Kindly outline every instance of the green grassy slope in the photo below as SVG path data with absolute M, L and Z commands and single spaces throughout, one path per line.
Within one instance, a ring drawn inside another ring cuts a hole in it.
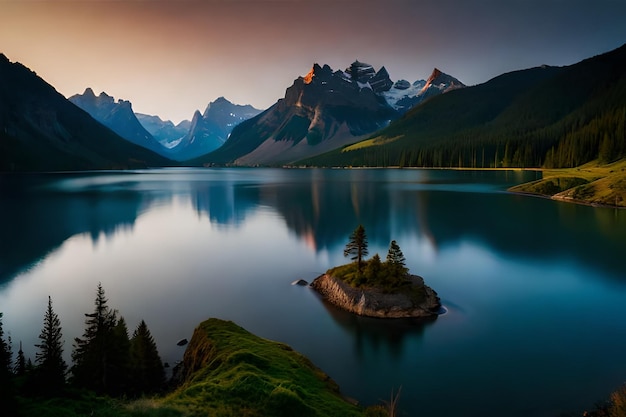
M 543 179 L 512 187 L 510 191 L 549 197 L 560 200 L 586 204 L 621 207 L 626 207 L 626 159 L 609 164 L 600 164 L 597 160 L 576 168 L 544 170 Z
M 249 416 L 356 416 L 364 414 L 362 410 L 344 400 L 339 393 L 338 387 L 330 378 L 303 356 L 286 345 L 257 337 L 233 323 L 216 319 L 209 319 L 197 327 L 184 355 L 184 384 L 165 399 L 164 404 L 176 407 L 183 407 L 194 415 Z
M 69 391 L 62 397 L 46 399 L 40 398 L 20 398 L 20 417 L 80 416 L 159 417 L 278 417 L 284 416 L 313 417 L 348 417 L 353 416 L 376 417 L 387 417 L 388 413 L 383 406 L 375 406 L 364 409 L 349 402 L 340 395 L 338 385 L 305 357 L 284 344 L 264 339 L 252 334 L 232 322 L 209 318 L 197 327 L 185 352 L 179 375 L 180 385 L 170 393 L 160 396 L 135 400 L 116 399 L 98 396 L 87 391 Z

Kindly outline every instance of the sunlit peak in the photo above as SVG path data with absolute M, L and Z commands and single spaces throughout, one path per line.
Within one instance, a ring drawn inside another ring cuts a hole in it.
M 315 67 L 312 67 L 312 68 L 307 75 L 306 74 L 303 78 L 305 84 L 309 84 L 312 82 L 314 75 L 315 77 L 314 69 L 315 71 Z

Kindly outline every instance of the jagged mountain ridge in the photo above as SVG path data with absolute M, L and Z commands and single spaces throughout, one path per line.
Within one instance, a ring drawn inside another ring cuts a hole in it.
M 144 113 L 135 113 L 138 120 L 145 129 L 159 142 L 164 146 L 171 149 L 176 146 L 187 133 L 191 126 L 191 122 L 188 120 L 184 120 L 176 125 L 169 120 L 162 120 L 159 116 L 143 114 Z
M 142 125 L 137 118 L 132 108 L 132 104 L 128 101 L 120 99 L 116 102 L 114 98 L 102 91 L 97 97 L 91 88 L 86 88 L 83 94 L 78 94 L 68 97 L 70 101 L 88 113 L 95 119 L 112 130 L 125 139 L 129 141 L 166 157 L 171 157 L 170 151 L 155 139 Z
M 171 121 L 162 121 L 158 116 L 144 115 L 138 116 L 134 113 L 131 102 L 121 99 L 117 100 L 103 92 L 97 97 L 91 88 L 87 88 L 84 93 L 72 96 L 69 100 L 89 113 L 97 120 L 131 142 L 140 145 L 172 160 L 182 161 L 194 158 L 208 153 L 216 149 L 225 142 L 233 127 L 241 122 L 261 112 L 249 105 L 236 105 L 222 97 L 209 104 L 203 115 L 196 111 L 191 122 L 185 120 L 175 127 Z M 160 140 L 153 136 L 158 135 Z M 148 131 L 148 126 L 152 132 Z
M 436 67 L 427 80 L 418 80 L 411 84 L 405 80 L 400 80 L 396 82 L 392 88 L 383 93 L 388 103 L 401 113 L 405 113 L 418 104 L 431 97 L 457 89 L 467 87 L 456 78 L 442 72 Z
M 168 165 L 170 161 L 146 149 L 130 143 L 94 119 L 90 115 L 73 104 L 35 73 L 20 63 L 12 63 L 4 54 L 0 54 L 0 171 L 29 171 L 125 168 Z
M 202 115 L 199 111 L 195 112 L 189 127 L 188 131 L 181 139 L 179 144 L 174 148 L 176 152 L 176 159 L 181 161 L 191 159 L 208 153 L 222 146 L 226 141 L 230 135 L 234 127 L 242 122 L 259 114 L 261 110 L 257 109 L 250 105 L 239 105 L 231 102 L 223 97 L 220 97 L 214 101 L 209 103 Z
M 322 153 L 355 141 L 385 126 L 392 120 L 396 119 L 408 108 L 409 104 L 393 107 L 399 100 L 413 97 L 404 88 L 395 88 L 384 66 L 378 72 L 370 65 L 356 60 L 344 71 L 340 70 L 334 71 L 327 65 L 314 64 L 308 75 L 297 78 L 287 90 L 284 97 L 266 111 L 234 129 L 228 141 L 220 148 L 208 155 L 189 162 L 193 164 L 200 164 L 271 165 L 287 163 L 309 156 Z M 453 83 L 460 88 L 464 85 L 459 81 L 436 70 L 427 87 L 425 81 L 421 89 L 414 93 L 424 99 L 426 93 L 447 91 Z M 401 92 L 396 94 L 385 94 L 394 89 Z
M 436 97 L 415 107 L 401 118 L 361 143 L 298 162 L 305 165 L 326 166 L 364 166 L 471 167 L 485 168 L 516 167 L 575 167 L 597 158 L 610 163 L 626 156 L 626 44 L 614 50 L 565 67 L 542 66 L 503 74 L 484 83 Z

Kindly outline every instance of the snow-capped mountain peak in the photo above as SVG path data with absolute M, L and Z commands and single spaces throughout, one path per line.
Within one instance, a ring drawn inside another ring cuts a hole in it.
M 431 74 L 427 80 L 420 80 L 416 81 L 412 84 L 405 80 L 398 80 L 391 89 L 383 93 L 383 95 L 390 106 L 402 113 L 407 111 L 419 103 L 428 98 L 455 89 L 465 87 L 459 80 L 449 75 L 444 73 L 435 67 Z

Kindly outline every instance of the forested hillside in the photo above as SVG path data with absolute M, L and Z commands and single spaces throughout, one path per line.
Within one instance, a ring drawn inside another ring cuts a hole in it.
M 408 166 L 489 168 L 498 167 L 574 167 L 595 159 L 608 163 L 626 156 L 626 45 L 611 52 L 591 58 L 570 66 L 557 68 L 544 66 L 505 74 L 480 85 L 438 96 L 418 106 L 367 140 L 299 163 L 306 165 L 329 166 Z

